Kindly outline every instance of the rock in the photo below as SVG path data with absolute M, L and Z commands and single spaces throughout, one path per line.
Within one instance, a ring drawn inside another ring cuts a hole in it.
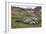
M 31 17 L 26 19 L 23 21 L 30 24 L 35 23 L 36 23 L 37 19 L 36 17 Z M 38 23 L 38 22 L 37 21 L 37 23 Z

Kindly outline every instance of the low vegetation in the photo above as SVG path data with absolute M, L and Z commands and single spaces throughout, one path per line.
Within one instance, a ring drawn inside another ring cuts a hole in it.
M 38 23 L 32 24 L 22 22 L 25 21 L 23 20 L 29 17 L 25 16 L 15 16 L 17 17 L 12 17 L 12 21 L 11 19 L 12 25 L 11 23 L 12 28 L 22 28 L 33 27 L 41 27 L 41 17 L 38 17 Z M 20 22 L 16 22 L 17 19 L 20 19 Z

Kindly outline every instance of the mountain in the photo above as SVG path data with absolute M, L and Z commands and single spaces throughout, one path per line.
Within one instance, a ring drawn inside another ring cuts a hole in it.
M 27 8 L 15 7 L 11 7 L 11 12 L 12 16 L 17 16 L 22 15 L 20 16 L 24 15 L 29 16 L 41 15 L 41 7 L 37 6 L 37 7 L 33 9 L 31 8 Z

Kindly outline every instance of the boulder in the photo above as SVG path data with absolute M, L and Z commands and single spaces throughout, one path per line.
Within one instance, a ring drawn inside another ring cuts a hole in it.
M 33 24 L 31 23 L 36 23 L 37 22 L 38 24 L 37 20 L 39 20 L 35 17 L 30 17 L 24 20 L 25 23 Z

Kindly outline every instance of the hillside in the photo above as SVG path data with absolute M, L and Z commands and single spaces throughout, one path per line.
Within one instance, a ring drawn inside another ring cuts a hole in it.
M 28 8 L 16 7 L 11 7 L 11 27 L 14 28 L 21 28 L 34 27 L 41 27 L 41 7 L 37 6 L 36 8 L 32 9 L 33 8 Z M 35 17 L 38 19 L 36 20 L 37 21 L 31 20 Z M 36 22 L 35 23 L 36 24 L 29 24 L 32 22 L 33 23 L 32 21 Z M 31 19 L 31 17 L 32 17 L 32 18 Z M 26 20 L 27 20 L 27 21 L 26 22 Z M 27 22 L 28 22 L 28 23 L 27 24 Z
M 26 15 L 27 16 L 34 16 L 41 15 L 41 10 L 40 12 L 41 8 L 40 10 L 41 7 L 36 7 L 35 9 L 31 9 L 30 7 L 30 9 L 26 8 L 25 10 L 25 8 L 15 7 L 11 7 L 11 12 L 12 16 L 20 16 L 18 15 L 22 16 Z

